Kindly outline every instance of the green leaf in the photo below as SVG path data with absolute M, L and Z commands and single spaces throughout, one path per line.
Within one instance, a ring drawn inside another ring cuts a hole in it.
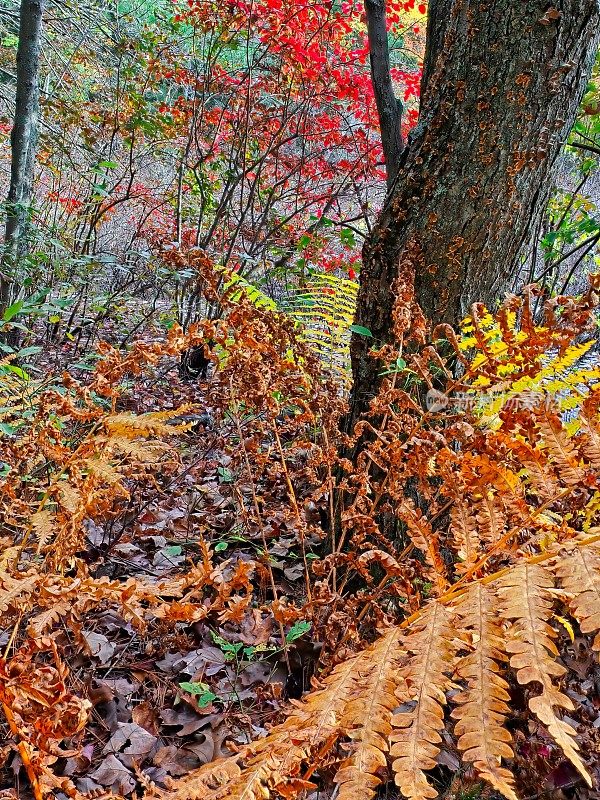
M 109 194 L 104 185 L 98 184 L 93 184 L 92 188 L 94 192 L 93 199 L 95 200 L 102 199 L 108 196 Z
M 23 358 L 40 353 L 42 351 L 42 347 L 38 346 L 32 346 L 23 348 L 17 352 L 17 358 Z
M 356 241 L 354 231 L 348 228 L 342 228 L 340 231 L 340 239 L 343 244 L 349 247 L 356 247 Z
M 19 36 L 12 34 L 10 34 L 3 37 L 0 43 L 3 47 L 12 48 L 17 48 L 19 41 Z
M 303 620 L 298 620 L 292 627 L 286 635 L 286 642 L 290 643 L 300 638 L 305 634 L 311 629 L 311 623 L 307 621 Z
M 211 704 L 215 700 L 217 699 L 217 695 L 212 692 L 207 684 L 199 682 L 182 682 L 178 684 L 182 690 L 187 692 L 196 698 L 199 707 L 203 708 Z
M 9 321 L 18 314 L 21 310 L 24 304 L 24 300 L 21 299 L 17 301 L 10 306 L 6 309 L 3 315 L 3 321 Z
M 372 332 L 367 328 L 360 325 L 356 325 L 352 324 L 354 325 L 349 326 L 349 330 L 354 333 L 364 336 L 373 338 Z
M 218 543 L 217 543 L 214 548 L 215 553 L 216 552 L 220 552 L 225 551 L 228 547 L 228 542 L 223 541 Z
M 234 481 L 234 477 L 231 471 L 224 467 L 219 467 L 218 472 L 221 482 L 226 483 L 231 483 Z
M 0 374 L 12 373 L 13 374 L 25 381 L 31 380 L 29 374 L 19 367 L 11 364 L 8 364 L 0 367 Z
M 233 644 L 227 641 L 217 634 L 213 632 L 211 632 L 213 640 L 219 647 L 224 654 L 227 660 L 233 660 L 238 654 L 243 647 L 243 643 L 241 642 Z

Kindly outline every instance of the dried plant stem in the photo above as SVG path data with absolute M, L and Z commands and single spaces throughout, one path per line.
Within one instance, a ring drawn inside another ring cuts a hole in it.
M 322 429 L 327 455 L 326 463 L 327 467 L 328 497 L 329 512 L 331 531 L 331 549 L 332 553 L 336 552 L 335 534 L 336 535 L 334 491 L 335 493 L 333 474 L 331 468 L 331 464 L 329 456 L 330 450 L 330 445 L 325 422 L 324 421 Z M 334 561 L 331 573 L 332 581 L 332 588 L 334 593 L 336 592 L 337 574 L 335 559 Z
M 21 739 L 19 727 L 9 706 L 4 702 L 2 702 L 3 710 L 12 734 L 18 739 L 17 748 L 26 771 L 31 785 L 35 800 L 43 800 L 43 794 L 39 783 L 38 776 L 29 754 L 27 744 Z
M 251 466 L 244 440 L 239 418 L 238 408 L 233 389 L 232 383 L 230 383 L 230 393 L 232 405 L 233 415 L 249 479 L 254 509 L 262 540 L 264 551 L 266 564 L 269 576 L 271 588 L 274 600 L 278 600 L 278 593 L 269 557 L 267 541 L 253 478 Z M 281 638 L 283 652 L 288 672 L 291 673 L 291 668 L 284 629 L 281 621 L 277 621 Z
M 21 612 L 13 628 L 12 634 L 10 636 L 5 649 L 3 658 L 6 660 L 16 636 L 23 614 Z
M 312 605 L 312 597 L 310 583 L 310 577 L 307 563 L 304 530 L 304 523 L 299 510 L 295 493 L 287 467 L 285 456 L 275 420 L 273 420 L 272 426 L 287 484 L 289 497 L 297 520 L 300 544 L 304 567 L 307 596 L 309 604 Z

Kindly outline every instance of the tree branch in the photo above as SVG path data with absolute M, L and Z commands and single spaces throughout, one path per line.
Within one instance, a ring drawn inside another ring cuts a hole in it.
M 386 170 L 386 181 L 389 190 L 398 172 L 403 145 L 401 130 L 401 122 L 403 107 L 401 101 L 395 97 L 390 74 L 390 61 L 385 6 L 385 0 L 365 0 L 365 6 L 370 54 L 371 74 L 379 120 Z
M 596 154 L 600 155 L 600 147 L 596 147 L 591 145 L 583 144 L 584 143 L 570 142 L 569 146 L 586 151 Z

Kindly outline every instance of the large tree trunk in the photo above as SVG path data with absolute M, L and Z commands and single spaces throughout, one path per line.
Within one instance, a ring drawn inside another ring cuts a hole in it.
M 11 178 L 6 207 L 6 222 L 4 251 L 0 273 L 0 312 L 10 302 L 11 288 L 11 272 L 27 249 L 27 227 L 31 212 L 32 190 L 37 138 L 39 107 L 39 61 L 44 0 L 21 0 L 17 65 L 16 103 L 14 124 L 11 135 Z
M 558 155 L 574 121 L 598 45 L 600 34 L 599 0 L 430 0 L 420 119 L 402 155 L 399 176 L 364 251 L 356 323 L 371 330 L 373 338 L 354 334 L 352 345 L 353 381 L 351 421 L 364 411 L 380 382 L 381 363 L 369 355 L 370 348 L 391 341 L 396 279 L 415 284 L 416 299 L 431 322 L 458 322 L 475 300 L 491 303 L 509 287 L 521 264 L 522 254 L 546 207 Z

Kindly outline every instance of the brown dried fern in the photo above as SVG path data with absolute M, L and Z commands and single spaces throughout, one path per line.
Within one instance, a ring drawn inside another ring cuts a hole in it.
M 542 686 L 542 693 L 529 699 L 529 707 L 547 728 L 550 734 L 587 783 L 591 786 L 591 779 L 577 752 L 579 748 L 574 738 L 576 731 L 556 715 L 554 707 L 570 710 L 574 708 L 573 701 L 559 690 L 553 679 L 562 677 L 567 670 L 555 661 L 558 652 L 554 640 L 557 634 L 548 622 L 552 615 L 553 598 L 548 590 L 554 587 L 551 572 L 539 564 L 520 563 L 499 580 L 500 612 L 502 617 L 511 623 L 506 643 L 506 652 L 511 653 L 510 664 L 515 669 L 518 682 L 524 686 L 534 682 Z
M 372 659 L 358 679 L 356 689 L 361 692 L 360 696 L 350 702 L 342 722 L 354 744 L 352 755 L 342 763 L 335 779 L 339 786 L 338 800 L 354 800 L 359 797 L 367 800 L 374 796 L 376 787 L 381 783 L 387 764 L 388 741 L 392 730 L 392 713 L 397 704 L 396 694 L 399 679 L 404 691 L 408 691 L 403 680 L 399 678 L 399 669 L 402 658 L 405 654 L 400 645 L 401 633 L 397 628 L 391 630 L 377 642 L 372 650 Z
M 406 683 L 406 692 L 403 683 L 398 687 L 396 695 L 399 703 L 414 703 L 413 709 L 396 714 L 392 719 L 392 724 L 395 729 L 391 737 L 393 744 L 390 752 L 394 760 L 392 765 L 396 782 L 404 796 L 408 798 L 434 798 L 438 794 L 428 782 L 425 771 L 435 767 L 441 739 L 440 732 L 444 726 L 444 706 L 446 702 L 446 692 L 453 686 L 448 675 L 452 671 L 457 644 L 454 640 L 450 611 L 440 604 L 434 601 L 416 623 L 414 629 L 402 645 L 413 656 L 400 671 L 400 676 Z
M 501 676 L 501 664 L 507 661 L 502 628 L 495 607 L 496 592 L 490 587 L 478 583 L 471 586 L 457 607 L 457 611 L 462 627 L 472 640 L 474 649 L 456 664 L 455 676 L 468 684 L 466 690 L 454 696 L 451 701 L 459 706 L 452 711 L 452 717 L 457 720 L 454 731 L 458 739 L 458 745 L 466 761 L 472 762 L 479 775 L 510 800 L 516 800 L 513 774 L 501 764 L 501 759 L 509 759 L 514 756 L 510 746 L 511 736 L 504 725 L 510 712 L 507 702 L 510 698 L 507 681 Z
M 555 573 L 559 579 L 561 586 L 569 595 L 568 601 L 571 612 L 579 623 L 582 633 L 591 634 L 596 634 L 592 647 L 595 651 L 600 651 L 600 597 L 600 548 L 597 544 L 585 548 L 573 547 L 566 558 L 560 560 L 555 568 Z

